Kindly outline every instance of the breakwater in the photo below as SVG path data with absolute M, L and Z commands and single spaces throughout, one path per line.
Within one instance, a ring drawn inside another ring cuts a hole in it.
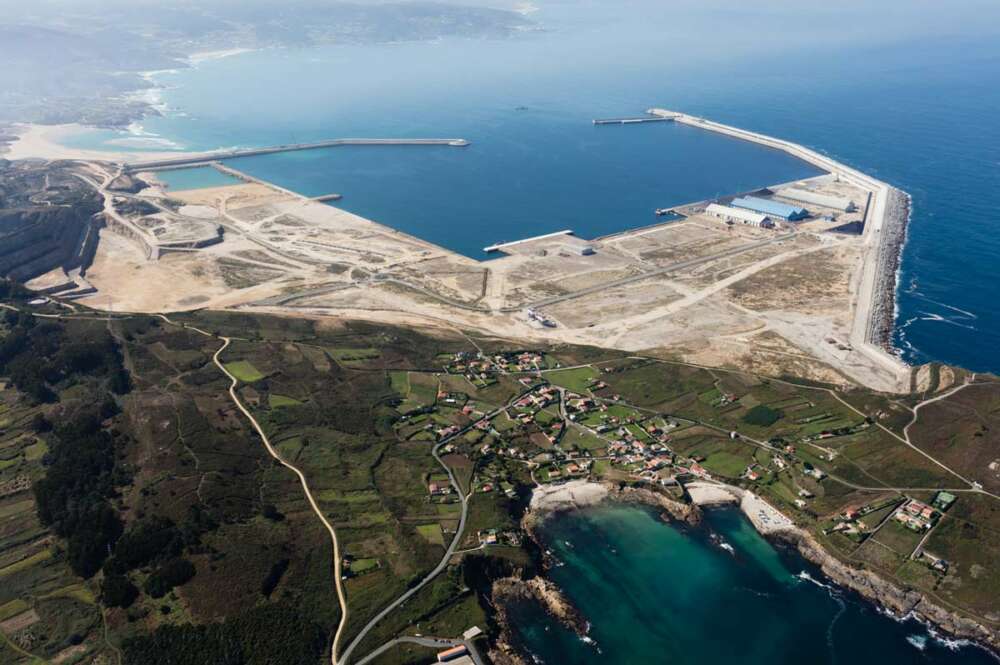
M 467 140 L 459 138 L 423 138 L 403 139 L 381 138 L 345 138 L 306 143 L 284 144 L 265 147 L 215 151 L 175 158 L 127 163 L 124 166 L 124 172 L 150 171 L 181 168 L 215 162 L 222 160 L 243 157 L 345 146 L 438 146 L 465 147 L 470 144 Z
M 650 115 L 672 119 L 676 122 L 722 134 L 782 151 L 801 159 L 869 192 L 870 196 L 865 212 L 863 265 L 854 303 L 854 319 L 851 332 L 851 344 L 877 366 L 894 389 L 904 391 L 909 389 L 911 368 L 901 361 L 892 343 L 895 314 L 896 279 L 909 211 L 909 197 L 905 193 L 869 175 L 796 143 L 677 112 L 652 107 L 647 111 Z
M 907 193 L 892 187 L 889 192 L 881 234 L 882 236 L 875 259 L 876 264 L 875 275 L 874 298 L 870 314 L 870 321 L 867 327 L 868 342 L 894 354 L 899 353 L 892 343 L 896 316 L 896 303 L 899 269 L 909 221 L 911 213 L 912 199 Z
M 668 122 L 673 120 L 673 118 L 656 116 L 648 117 L 622 118 L 594 119 L 593 125 L 635 124 L 639 123 L 660 122 Z

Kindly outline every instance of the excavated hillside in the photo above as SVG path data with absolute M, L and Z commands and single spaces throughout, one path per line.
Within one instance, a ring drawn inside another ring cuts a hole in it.
M 68 271 L 77 268 L 86 268 L 92 259 L 98 240 L 98 231 L 103 222 L 101 198 L 86 183 L 72 173 L 73 165 L 69 163 L 46 165 L 34 162 L 11 162 L 0 159 L 0 276 L 26 281 L 58 268 Z

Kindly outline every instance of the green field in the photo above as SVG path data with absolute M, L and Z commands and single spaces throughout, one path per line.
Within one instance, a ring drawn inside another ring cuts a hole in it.
M 298 406 L 304 403 L 292 397 L 286 395 L 271 393 L 269 396 L 269 406 L 272 408 L 277 408 L 293 406 Z
M 29 608 L 29 605 L 22 599 L 15 599 L 0 605 L 0 621 L 1 621 L 21 613 Z
M 359 574 L 373 570 L 379 566 L 379 560 L 376 558 L 365 558 L 361 559 L 358 559 L 351 562 L 351 571 L 357 574 Z
M 19 561 L 13 563 L 3 568 L 0 568 L 0 579 L 22 572 L 38 564 L 48 560 L 52 557 L 52 553 L 50 549 L 43 549 L 36 553 Z
M 445 542 L 440 523 L 433 523 L 435 524 L 419 525 L 416 528 L 418 534 L 432 544 L 444 546 Z
M 382 353 L 377 349 L 369 347 L 365 348 L 335 348 L 329 349 L 330 355 L 339 362 L 348 365 L 353 365 L 362 364 L 366 361 L 378 359 Z
M 585 366 L 582 367 L 545 372 L 543 376 L 549 381 L 554 384 L 562 386 L 574 392 L 581 393 L 586 393 L 591 383 L 600 376 L 600 372 L 593 367 Z
M 241 360 L 224 364 L 228 372 L 241 382 L 250 383 L 258 381 L 266 377 L 249 361 Z
M 47 444 L 42 440 L 36 440 L 36 442 L 29 445 L 24 448 L 24 453 L 26 461 L 34 461 L 42 458 L 48 450 Z

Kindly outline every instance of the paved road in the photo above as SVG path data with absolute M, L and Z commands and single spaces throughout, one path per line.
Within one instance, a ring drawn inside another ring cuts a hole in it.
M 460 645 L 465 645 L 473 661 L 478 665 L 486 665 L 472 642 L 461 640 L 432 637 L 424 637 L 402 636 L 386 643 L 354 664 L 357 665 L 365 665 L 379 656 L 386 651 L 400 643 L 412 643 L 441 650 Z
M 459 523 L 454 537 L 442 558 L 435 568 L 416 585 L 408 590 L 387 606 L 371 619 L 345 648 L 339 660 L 334 660 L 334 665 L 345 665 L 350 662 L 350 656 L 360 643 L 379 622 L 395 609 L 403 604 L 446 568 L 459 543 L 464 532 L 468 510 L 468 496 L 464 494 L 451 469 L 443 462 L 438 453 L 440 447 L 452 439 L 448 438 L 436 444 L 432 450 L 432 454 L 436 461 L 445 469 L 452 485 L 456 490 L 461 501 L 461 510 Z M 455 435 L 465 434 L 468 428 Z
M 348 645 L 335 665 L 347 665 L 354 650 L 367 635 L 378 623 L 395 609 L 403 604 L 446 568 L 451 558 L 455 553 L 464 533 L 468 509 L 468 498 L 471 494 L 471 487 L 469 494 L 465 494 L 449 466 L 445 464 L 439 455 L 439 449 L 452 440 L 462 436 L 474 427 L 474 423 L 437 443 L 432 449 L 432 455 L 438 463 L 448 474 L 451 485 L 455 488 L 462 505 L 459 523 L 455 535 L 438 565 L 416 585 L 407 591 L 383 609 L 368 622 Z M 528 389 L 515 396 L 505 405 L 484 416 L 492 418 L 532 390 Z

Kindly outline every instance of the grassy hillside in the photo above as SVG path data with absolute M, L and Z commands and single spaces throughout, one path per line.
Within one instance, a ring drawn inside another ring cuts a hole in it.
M 999 625 L 1000 500 L 972 489 L 971 481 L 995 489 L 1000 473 L 990 461 L 1000 384 L 987 377 L 937 402 L 914 408 L 924 396 L 905 401 L 875 395 L 570 347 L 526 351 L 483 340 L 480 355 L 465 338 L 437 338 L 404 328 L 208 312 L 174 317 L 119 316 L 110 322 L 52 304 L 31 308 L 8 288 L 0 338 L 0 550 L 0 658 L 3 662 L 192 663 L 318 663 L 328 659 L 330 640 L 340 618 L 335 592 L 331 543 L 292 472 L 272 459 L 228 392 L 229 380 L 211 360 L 227 334 L 235 337 L 220 359 L 238 381 L 235 394 L 261 424 L 281 458 L 304 472 L 320 510 L 336 529 L 343 554 L 349 641 L 383 607 L 420 581 L 441 559 L 458 528 L 462 501 L 431 452 L 436 446 L 468 500 L 468 519 L 448 568 L 368 632 L 354 656 L 359 657 L 401 632 L 454 637 L 474 624 L 489 630 L 488 579 L 493 575 L 533 569 L 533 554 L 518 525 L 525 498 L 536 484 L 586 476 L 659 486 L 660 479 L 702 476 L 752 489 L 818 536 L 833 553 L 991 625 Z M 938 510 L 927 532 L 916 532 L 891 517 L 910 500 L 932 501 L 938 488 L 953 490 L 955 502 Z M 412 645 L 387 652 L 378 662 L 424 662 L 433 652 Z

